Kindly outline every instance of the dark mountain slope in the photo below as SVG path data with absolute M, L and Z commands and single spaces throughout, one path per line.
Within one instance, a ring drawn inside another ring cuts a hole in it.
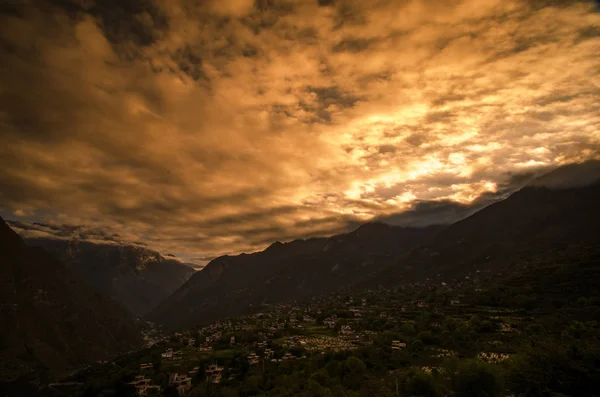
M 596 162 L 563 167 L 541 178 L 502 201 L 491 205 L 469 217 L 452 225 L 437 235 L 435 239 L 417 249 L 394 266 L 384 271 L 370 283 L 388 285 L 412 281 L 426 281 L 439 282 L 462 278 L 469 274 L 491 275 L 536 262 L 550 263 L 556 260 L 564 261 L 597 252 L 600 247 L 600 234 L 598 230 L 600 223 L 600 168 Z M 569 176 L 575 181 L 582 171 L 597 173 L 597 178 L 588 177 L 588 186 L 578 183 L 568 184 Z
M 426 228 L 400 228 L 379 223 L 365 224 L 353 232 L 328 238 L 319 238 L 293 241 L 285 244 L 277 242 L 262 252 L 245 255 L 219 257 L 209 263 L 205 269 L 193 275 L 191 279 L 149 315 L 151 319 L 174 327 L 200 323 L 242 313 L 251 305 L 299 299 L 336 290 L 370 275 L 385 266 L 395 262 L 409 250 L 434 236 L 442 227 L 437 225 Z
M 188 280 L 194 272 L 192 268 L 174 259 L 165 258 L 158 253 L 139 246 L 95 243 L 73 239 L 65 240 L 46 238 L 25 238 L 27 245 L 42 247 L 68 266 L 96 291 L 104 295 L 115 299 L 132 312 L 139 315 L 146 313 L 167 297 Z
M 133 349 L 141 344 L 141 337 L 129 314 L 115 302 L 92 291 L 67 268 L 41 248 L 29 247 L 0 217 L 0 383 L 24 376 L 46 380 L 62 374 L 70 368 L 109 357 L 115 354 Z

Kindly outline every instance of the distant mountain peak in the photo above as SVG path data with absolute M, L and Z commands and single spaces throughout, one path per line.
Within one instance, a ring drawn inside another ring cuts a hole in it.
M 378 221 L 374 221 L 372 222 L 368 222 L 358 227 L 355 231 L 360 231 L 379 230 L 383 230 L 391 228 L 392 226 L 383 222 Z
M 65 372 L 69 367 L 88 364 L 137 347 L 142 343 L 141 336 L 130 315 L 117 303 L 92 291 L 85 283 L 74 275 L 71 271 L 42 248 L 29 246 L 0 218 L 0 301 L 12 310 L 2 312 L 2 344 L 0 348 L 0 383 L 25 375 L 35 374 L 52 378 Z M 43 299 L 40 299 L 39 291 L 43 291 Z
M 489 274 L 502 273 L 510 267 L 517 268 L 531 262 L 548 261 L 553 262 L 588 256 L 600 246 L 600 236 L 597 232 L 597 225 L 600 218 L 600 177 L 600 161 L 563 166 L 543 176 L 506 198 L 484 208 L 470 216 L 447 227 L 428 243 L 414 250 L 394 266 L 382 272 L 376 279 L 376 283 L 386 285 L 413 281 L 422 282 L 427 279 L 446 281 L 465 276 L 477 270 L 485 271 Z
M 93 241 L 78 239 L 60 239 L 49 237 L 32 237 L 25 239 L 26 243 L 44 248 L 66 264 L 79 275 L 82 279 L 99 293 L 117 300 L 133 313 L 140 314 L 146 313 L 180 286 L 195 272 L 193 268 L 170 256 L 164 257 L 158 253 L 143 246 L 102 241 Z
M 563 189 L 583 187 L 598 183 L 600 183 L 600 160 L 591 160 L 586 162 L 569 164 L 557 168 L 531 181 L 528 186 L 535 187 L 544 187 L 554 189 Z
M 24 244 L 22 240 L 17 233 L 13 230 L 11 228 L 4 219 L 0 216 L 0 246 L 5 247 L 3 246 L 9 247 L 14 245 L 19 246 Z
M 212 260 L 203 271 L 195 273 L 183 286 L 149 314 L 149 318 L 171 326 L 183 326 L 218 319 L 243 313 L 252 304 L 259 304 L 264 301 L 275 302 L 301 299 L 314 295 L 331 292 L 348 286 L 396 260 L 411 249 L 434 236 L 441 228 L 400 228 L 377 222 L 364 225 L 353 232 L 325 238 L 298 239 L 287 243 L 275 242 L 263 251 L 245 255 L 222 257 Z
M 269 245 L 269 246 L 266 250 L 278 249 L 279 248 L 285 245 L 280 241 L 276 241 Z

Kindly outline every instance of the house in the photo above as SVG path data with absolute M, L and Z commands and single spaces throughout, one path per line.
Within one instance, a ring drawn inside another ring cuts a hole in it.
M 340 332 L 340 335 L 348 336 L 353 335 L 353 331 L 350 325 L 342 325 L 339 334 Z
M 138 375 L 140 376 L 136 376 L 134 381 L 130 382 L 129 383 L 129 384 L 134 386 L 136 390 L 136 395 L 141 396 L 147 396 L 148 390 L 147 390 L 149 385 L 151 381 L 150 379 L 146 378 L 142 375 Z
M 260 357 L 258 356 L 254 353 L 253 353 L 249 355 L 248 354 L 247 358 L 250 365 L 255 365 L 259 363 Z
M 397 351 L 401 350 L 406 347 L 406 343 L 402 342 L 398 340 L 393 340 L 392 343 L 392 349 Z
M 169 385 L 175 387 L 180 395 L 182 395 L 187 391 L 191 389 L 191 378 L 186 375 L 179 375 L 178 373 L 170 374 L 169 381 Z
M 296 357 L 290 353 L 285 353 L 285 355 L 281 358 L 286 361 L 297 359 L 296 358 Z
M 146 384 L 150 383 L 151 380 L 147 378 L 146 379 L 144 375 L 139 375 L 135 377 L 134 381 L 128 383 L 135 386 L 139 385 Z
M 265 359 L 269 359 L 269 358 L 273 357 L 274 353 L 275 352 L 271 349 L 267 348 L 266 350 L 265 348 L 264 355 Z
M 172 356 L 172 360 L 182 360 L 183 356 L 183 352 L 181 351 L 175 351 Z
M 303 321 L 307 323 L 315 323 L 316 321 L 315 319 L 308 315 L 304 315 L 303 317 Z
M 504 353 L 486 352 L 480 352 L 477 356 L 477 358 L 485 362 L 491 363 L 493 364 L 497 364 L 508 359 L 510 357 L 509 355 Z
M 161 357 L 167 359 L 172 359 L 173 357 L 173 350 L 172 348 L 168 348 L 164 353 L 161 353 Z
M 336 324 L 336 321 L 330 318 L 328 318 L 323 321 L 323 324 L 329 328 L 335 328 Z
M 215 384 L 219 384 L 221 380 L 224 368 L 216 365 L 210 365 L 206 371 L 205 372 L 205 376 L 208 382 Z
M 359 338 L 360 342 L 365 343 L 371 343 L 377 334 L 375 332 L 369 331 L 364 331 L 360 334 Z

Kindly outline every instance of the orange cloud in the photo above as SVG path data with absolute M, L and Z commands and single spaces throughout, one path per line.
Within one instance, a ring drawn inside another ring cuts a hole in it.
M 95 226 L 116 232 L 126 241 L 144 241 L 153 248 L 191 258 L 255 250 L 272 241 L 340 232 L 353 224 L 421 208 L 424 202 L 480 203 L 513 187 L 514 175 L 596 157 L 599 143 L 600 59 L 599 15 L 588 2 L 478 1 L 340 1 L 194 1 L 107 2 L 104 7 L 87 7 L 74 0 L 68 8 L 38 0 L 36 6 L 0 14 L 1 66 L 0 105 L 0 192 L 5 216 Z

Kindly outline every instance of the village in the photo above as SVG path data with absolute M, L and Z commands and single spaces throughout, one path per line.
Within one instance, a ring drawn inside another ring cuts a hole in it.
M 402 296 L 414 296 L 413 291 L 370 291 L 359 296 L 338 294 L 314 299 L 303 303 L 281 304 L 265 304 L 254 313 L 171 334 L 163 332 L 151 325 L 145 333 L 150 360 L 139 364 L 138 372 L 129 384 L 139 396 L 161 395 L 166 387 L 175 390 L 183 396 L 199 384 L 215 387 L 234 382 L 252 373 L 267 373 L 282 365 L 288 366 L 298 361 L 368 349 L 374 344 L 385 350 L 390 360 L 414 360 L 416 367 L 427 374 L 445 371 L 440 365 L 445 360 L 464 355 L 468 350 L 474 359 L 488 364 L 499 365 L 511 356 L 510 337 L 522 331 L 528 319 L 510 310 L 468 305 L 462 302 L 463 296 L 453 293 L 451 287 L 443 285 L 438 289 L 444 293 L 443 299 L 407 299 Z M 458 342 L 456 350 L 439 347 L 440 341 L 435 335 L 445 329 L 459 329 L 470 326 L 470 332 L 482 332 L 485 338 L 474 346 Z M 155 382 L 157 372 L 169 375 L 161 383 Z
M 553 312 L 540 307 L 522 307 L 523 296 L 498 292 L 481 285 L 476 273 L 457 281 L 438 284 L 407 285 L 391 289 L 378 288 L 359 293 L 343 291 L 298 302 L 271 303 L 265 302 L 242 315 L 182 329 L 174 332 L 149 322 L 143 323 L 143 333 L 146 345 L 142 350 L 129 353 L 107 362 L 100 362 L 51 387 L 68 396 L 83 396 L 83 386 L 94 382 L 89 378 L 113 376 L 121 382 L 122 395 L 136 396 L 259 396 L 261 390 L 273 390 L 266 396 L 283 396 L 311 388 L 310 396 L 328 395 L 324 390 L 337 384 L 345 390 L 359 390 L 363 381 L 374 376 L 393 390 L 417 374 L 423 382 L 451 385 L 466 364 L 490 374 L 508 370 L 523 342 L 539 335 L 541 324 L 552 319 Z M 591 325 L 577 322 L 574 331 L 580 333 Z M 379 383 L 364 395 L 377 396 Z M 79 392 L 65 393 L 69 388 L 79 388 Z

